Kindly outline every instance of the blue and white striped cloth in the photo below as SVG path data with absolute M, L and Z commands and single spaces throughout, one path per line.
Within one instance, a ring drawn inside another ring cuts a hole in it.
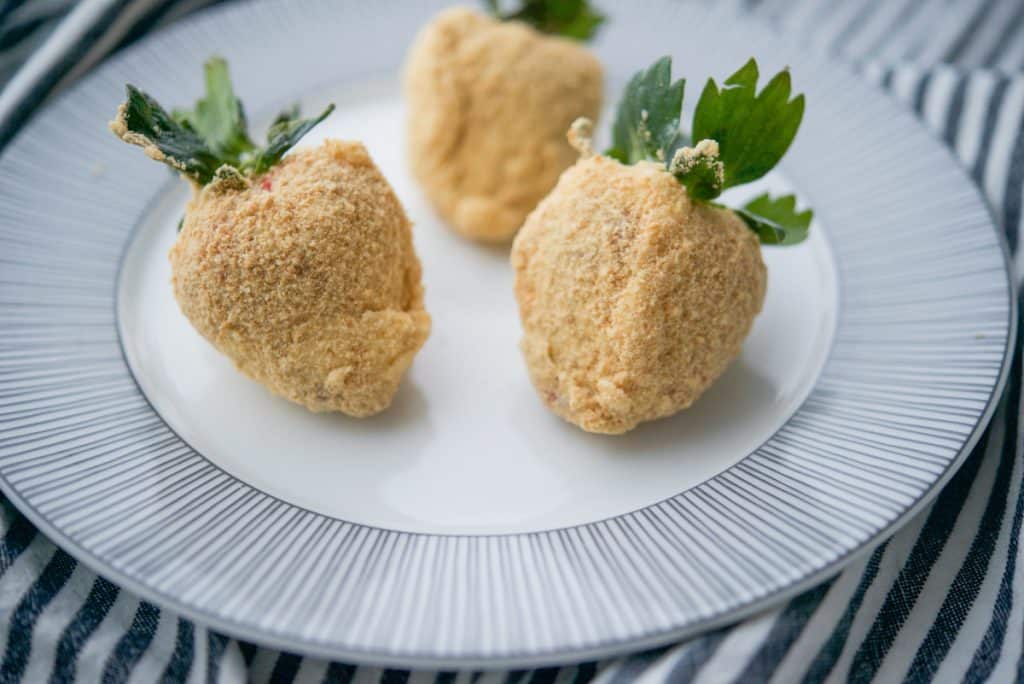
M 1021 439 L 1021 341 L 1017 343 L 1009 384 L 990 428 L 958 474 L 932 504 L 891 539 L 833 579 L 760 616 L 671 647 L 611 661 L 521 672 L 406 672 L 333 663 L 267 650 L 222 636 L 140 600 L 86 569 L 44 537 L 6 501 L 0 502 L 0 681 L 119 681 L 482 682 L 669 681 L 677 682 L 826 681 L 1024 681 L 1024 548 L 1020 544 L 1024 502 Z M 1022 273 L 1019 244 L 1024 200 L 1024 0 L 736 0 L 739 9 L 788 40 L 799 41 L 854 64 L 863 75 L 916 112 L 937 137 L 953 148 L 989 201 L 1013 251 L 1016 273 Z M 0 13 L 0 147 L 46 99 L 97 64 L 105 56 L 154 29 L 209 4 L 211 0 L 86 0 L 74 6 L 67 0 L 1 0 Z

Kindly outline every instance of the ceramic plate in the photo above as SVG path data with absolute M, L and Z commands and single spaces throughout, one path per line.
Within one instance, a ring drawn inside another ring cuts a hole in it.
M 739 360 L 692 409 L 618 437 L 588 435 L 550 415 L 533 393 L 516 345 L 520 335 L 506 250 L 467 244 L 444 229 L 412 182 L 403 155 L 399 70 L 406 45 L 441 2 L 322 2 L 257 2 L 210 10 L 121 54 L 52 103 L 7 149 L 0 162 L 0 472 L 4 492 L 46 533 L 97 571 L 155 602 L 231 634 L 278 647 L 350 660 L 417 666 L 522 665 L 596 657 L 663 643 L 750 612 L 819 580 L 906 520 L 955 470 L 987 421 L 1004 378 L 1014 325 L 1004 248 L 976 188 L 943 147 L 886 98 L 837 65 L 799 53 L 757 28 L 680 3 L 646 2 L 615 12 L 594 47 L 606 66 L 608 99 L 615 100 L 631 73 L 667 53 L 692 84 L 727 75 L 753 54 L 768 73 L 788 64 L 808 103 L 804 126 L 781 170 L 759 185 L 794 190 L 818 213 L 811 240 L 795 248 L 766 248 L 768 299 Z M 327 136 L 363 139 L 412 216 L 434 329 L 389 411 L 368 421 L 306 413 L 243 377 L 192 330 L 171 298 L 167 253 L 188 194 L 184 184 L 106 131 L 127 82 L 138 83 L 166 103 L 189 104 L 199 95 L 201 62 L 215 52 L 226 56 L 256 126 L 297 98 L 310 111 L 330 100 L 340 107 L 306 144 Z

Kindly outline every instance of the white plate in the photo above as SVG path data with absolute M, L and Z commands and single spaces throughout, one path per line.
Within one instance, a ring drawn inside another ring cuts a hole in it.
M 655 2 L 613 15 L 595 47 L 606 66 L 610 101 L 632 72 L 668 52 L 691 84 L 729 73 L 753 53 L 768 73 L 788 63 L 809 101 L 804 126 L 781 171 L 756 188 L 795 189 L 819 217 L 807 244 L 766 250 L 768 297 L 739 361 L 692 409 L 618 437 L 587 435 L 546 412 L 530 386 L 515 344 L 520 335 L 506 250 L 468 244 L 446 231 L 411 180 L 403 155 L 398 71 L 408 39 L 442 2 L 301 5 L 267 2 L 221 8 L 142 42 L 62 97 L 21 134 L 0 161 L 0 475 L 5 492 L 46 532 L 101 573 L 172 609 L 249 640 L 343 659 L 407 665 L 525 665 L 605 655 L 663 642 L 739 615 L 821 578 L 900 523 L 950 476 L 984 425 L 1003 380 L 1014 323 L 1003 246 L 974 187 L 946 152 L 901 111 L 837 66 L 786 51 L 751 27 L 722 21 L 695 8 Z M 104 131 L 128 80 L 168 103 L 189 103 L 199 94 L 201 61 L 222 53 L 257 123 L 297 96 L 310 111 L 330 99 L 340 108 L 307 142 L 329 136 L 363 140 L 412 216 L 434 328 L 390 411 L 366 421 L 306 413 L 244 378 L 193 331 L 172 300 L 167 255 L 187 195 L 184 185 Z

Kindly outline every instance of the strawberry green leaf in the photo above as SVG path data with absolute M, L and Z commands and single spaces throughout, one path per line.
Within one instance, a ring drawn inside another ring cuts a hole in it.
M 516 20 L 524 22 L 544 33 L 585 41 L 593 37 L 599 27 L 605 20 L 605 16 L 593 8 L 587 0 L 524 0 L 519 10 L 512 12 L 502 12 L 499 0 L 487 0 L 487 5 L 491 14 L 501 20 Z
M 126 88 L 127 97 L 119 112 L 118 118 L 112 125 L 114 132 L 125 141 L 145 148 L 153 158 L 159 160 L 200 184 L 205 184 L 211 180 L 221 161 L 209 148 L 206 143 L 190 126 L 179 123 L 150 96 L 129 84 Z
M 274 165 L 307 133 L 334 110 L 331 104 L 317 117 L 301 120 L 297 104 L 280 113 L 269 130 L 266 148 L 257 147 L 250 138 L 243 106 L 235 94 L 230 79 L 226 62 L 220 58 L 213 58 L 204 63 L 205 95 L 192 110 L 175 110 L 172 116 L 149 95 L 131 85 L 127 86 L 127 98 L 110 128 L 124 141 L 145 147 L 150 155 L 203 186 L 215 179 L 236 179 L 240 187 L 245 185 L 245 177 L 264 173 Z
M 298 103 L 294 103 L 277 114 L 268 131 L 268 140 L 269 138 L 269 132 L 279 125 L 300 118 L 300 107 Z
M 176 119 L 186 123 L 201 136 L 213 152 L 226 161 L 232 160 L 237 161 L 245 154 L 250 152 L 255 148 L 247 133 L 247 124 L 241 103 L 235 95 L 229 76 L 227 64 L 224 59 L 216 57 L 208 60 L 204 65 L 205 87 L 205 97 L 196 102 L 194 111 L 176 110 L 174 114 Z
M 619 103 L 613 127 L 613 146 L 605 153 L 625 164 L 632 164 L 642 160 L 660 161 L 668 164 L 681 136 L 679 128 L 685 81 L 681 79 L 673 83 L 671 79 L 672 59 L 666 56 L 658 60 L 650 67 L 637 73 L 629 82 Z
M 724 81 L 724 87 L 719 87 L 713 79 L 709 79 L 700 97 L 695 111 L 692 134 L 694 140 L 713 139 L 719 143 L 720 158 L 724 166 L 724 187 L 731 187 L 761 178 L 777 164 L 791 145 L 801 122 L 805 103 L 803 94 L 791 99 L 791 80 L 788 70 L 784 70 L 771 79 L 761 92 L 757 94 L 758 66 L 752 58 L 737 72 Z
M 813 218 L 813 213 L 809 208 L 799 213 L 796 209 L 796 198 L 792 194 L 774 198 L 765 193 L 748 202 L 743 208 L 734 210 L 737 215 L 756 233 L 763 244 L 793 245 L 802 242 L 807 238 L 810 224 Z
M 268 132 L 267 138 L 268 142 L 266 147 L 256 156 L 250 164 L 244 166 L 243 170 L 254 175 L 262 174 L 280 161 L 284 154 L 296 144 L 308 132 L 327 117 L 335 109 L 332 103 L 317 117 L 307 119 L 289 118 L 289 115 L 298 115 L 298 110 L 296 106 L 291 112 L 282 113 Z

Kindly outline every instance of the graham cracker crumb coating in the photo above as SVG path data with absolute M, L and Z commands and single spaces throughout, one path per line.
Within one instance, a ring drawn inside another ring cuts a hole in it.
M 408 55 L 403 82 L 408 112 L 407 130 L 409 157 L 413 173 L 440 214 L 459 234 L 489 243 L 510 241 L 528 214 L 556 183 L 560 173 L 575 161 L 577 155 L 565 140 L 565 131 L 577 117 L 598 118 L 602 99 L 602 67 L 596 58 L 577 41 L 542 34 L 522 22 L 501 22 L 470 9 L 456 8 L 443 11 L 419 33 Z
M 668 416 L 690 406 L 735 360 L 765 297 L 766 273 L 757 238 L 732 212 L 691 201 L 681 184 L 659 164 L 644 162 L 629 167 L 601 155 L 582 159 L 562 175 L 556 187 L 528 218 L 514 242 L 511 257 L 515 272 L 515 290 L 524 331 L 521 347 L 531 379 L 543 401 L 554 413 L 592 433 L 624 433 L 642 422 Z
M 430 316 L 424 311 L 420 264 L 413 248 L 410 223 L 396 196 L 361 144 L 329 140 L 320 147 L 291 155 L 241 191 L 214 183 L 199 189 L 188 207 L 181 234 L 170 253 L 174 293 L 184 314 L 204 337 L 233 360 L 240 371 L 265 385 L 274 393 L 315 411 L 339 411 L 356 417 L 369 416 L 388 407 L 408 366 L 430 332 Z

